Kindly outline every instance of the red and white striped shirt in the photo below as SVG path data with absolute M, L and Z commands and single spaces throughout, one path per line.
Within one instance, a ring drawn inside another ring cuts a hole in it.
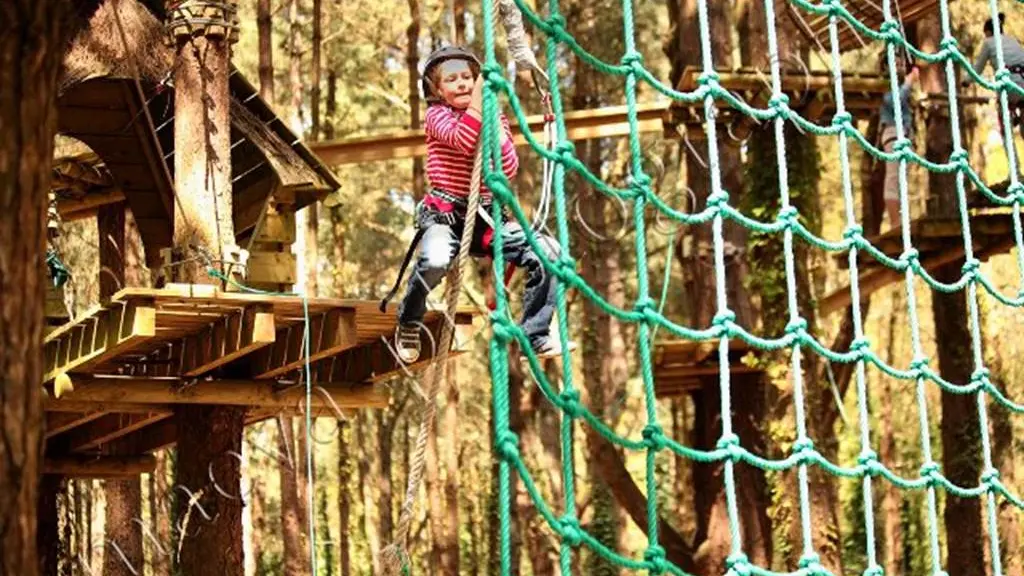
M 463 110 L 457 110 L 445 104 L 435 104 L 427 108 L 425 120 L 427 151 L 426 174 L 432 186 L 454 195 L 465 197 L 469 195 L 471 179 L 477 142 L 480 136 L 482 126 L 481 121 L 468 114 Z M 507 178 L 512 179 L 518 171 L 519 162 L 515 147 L 512 141 L 512 135 L 508 118 L 502 113 L 500 120 L 508 139 L 502 146 L 502 169 Z M 485 198 L 490 198 L 490 192 L 482 185 L 480 194 Z

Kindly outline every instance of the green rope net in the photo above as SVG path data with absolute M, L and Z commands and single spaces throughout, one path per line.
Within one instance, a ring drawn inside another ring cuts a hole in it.
M 503 575 L 511 573 L 510 472 L 514 468 L 540 515 L 560 538 L 561 573 L 570 574 L 573 550 L 583 545 L 619 567 L 657 574 L 684 574 L 659 545 L 655 455 L 665 450 L 700 463 L 722 462 L 732 547 L 726 562 L 731 575 L 774 573 L 751 563 L 743 552 L 734 471 L 740 463 L 770 471 L 797 469 L 802 548 L 799 574 L 829 574 L 816 555 L 811 536 L 808 467 L 817 467 L 837 477 L 862 480 L 867 574 L 883 574 L 876 557 L 872 492 L 876 482 L 888 482 L 903 489 L 927 492 L 928 538 L 932 574 L 941 574 L 937 500 L 939 490 L 964 498 L 985 499 L 992 573 L 1001 575 L 997 499 L 1024 509 L 1024 501 L 1007 490 L 992 462 L 986 407 L 990 400 L 1015 413 L 1024 413 L 1024 406 L 1006 397 L 991 383 L 982 355 L 978 303 L 978 286 L 1009 307 L 1024 306 L 1024 290 L 1014 296 L 1003 295 L 981 272 L 973 248 L 965 187 L 968 181 L 994 204 L 1011 207 L 1018 269 L 1024 279 L 1024 249 L 1020 212 L 1024 194 L 1012 145 L 1009 151 L 1010 184 L 1005 195 L 991 190 L 969 164 L 961 139 L 955 67 L 959 65 L 974 82 L 997 93 L 1007 142 L 1013 139 L 1007 93 L 1024 94 L 1012 81 L 997 40 L 998 69 L 993 83 L 975 73 L 951 34 L 948 0 L 939 0 L 942 37 L 939 51 L 925 54 L 902 38 L 891 0 L 881 3 L 886 22 L 876 31 L 859 22 L 839 0 L 790 0 L 800 11 L 828 17 L 836 111 L 829 126 L 819 126 L 791 110 L 781 88 L 774 0 L 765 0 L 772 95 L 767 109 L 754 108 L 719 85 L 711 52 L 707 0 L 697 0 L 703 70 L 696 90 L 683 93 L 663 84 L 646 69 L 636 48 L 632 0 L 623 0 L 625 51 L 619 64 L 600 61 L 567 33 L 558 0 L 548 0 L 547 17 L 516 0 L 526 19 L 546 37 L 547 68 L 559 142 L 551 151 L 527 132 L 533 152 L 554 162 L 554 200 L 560 256 L 543 262 L 547 272 L 557 277 L 558 328 L 563 350 L 567 350 L 566 293 L 573 288 L 619 321 L 635 323 L 647 421 L 640 439 L 619 436 L 580 402 L 568 352 L 563 352 L 561 384 L 553 387 L 533 354 L 526 352 L 530 371 L 549 401 L 560 409 L 564 502 L 558 507 L 547 504 L 519 453 L 517 438 L 509 428 L 508 349 L 513 340 L 529 352 L 527 338 L 510 317 L 504 285 L 500 234 L 494 241 L 493 272 L 497 295 L 490 352 L 499 475 L 500 564 Z M 891 154 L 878 149 L 857 130 L 845 106 L 838 29 L 841 21 L 869 39 L 886 42 L 893 100 L 900 103 L 896 59 L 903 50 L 922 62 L 944 64 L 953 152 L 946 163 L 934 163 L 913 152 L 902 128 L 902 106 L 896 105 L 897 144 Z M 580 527 L 574 494 L 573 431 L 578 426 L 588 426 L 622 449 L 646 452 L 647 546 L 642 558 L 624 557 Z M 637 117 L 637 84 L 642 82 L 671 99 L 703 105 L 712 192 L 704 209 L 693 214 L 675 210 L 656 194 L 643 168 Z M 649 335 L 655 328 L 696 342 L 718 339 L 722 432 L 715 450 L 703 451 L 684 446 L 665 434 L 657 421 Z M 606 184 L 577 158 L 565 130 L 556 56 L 563 45 L 598 72 L 623 77 L 630 129 L 630 186 L 620 189 Z M 573 171 L 598 190 L 630 205 L 635 235 L 637 301 L 631 310 L 616 308 L 582 280 L 572 259 L 564 182 L 566 171 Z M 653 210 L 684 225 L 712 225 L 717 310 L 710 327 L 685 327 L 666 318 L 650 295 L 645 246 L 645 215 Z M 729 340 L 738 338 L 761 350 L 790 350 L 797 432 L 791 455 L 774 461 L 755 454 L 742 445 L 733 430 L 730 395 Z M 727 218 L 757 233 L 783 236 L 789 318 L 784 334 L 757 336 L 736 322 L 726 297 L 723 223 Z M 725 106 L 774 125 L 781 211 L 773 221 L 758 221 L 736 210 L 722 186 L 715 122 L 716 108 Z M 790 202 L 783 130 L 787 121 L 815 136 L 837 138 L 847 225 L 841 240 L 826 240 L 801 225 L 799 212 Z M 955 173 L 966 265 L 958 282 L 942 283 L 925 271 L 912 244 L 906 167 L 912 162 L 936 173 Z M 806 353 L 817 354 L 831 362 L 854 363 L 861 447 L 857 465 L 849 468 L 826 460 L 807 435 L 801 362 Z M 797 306 L 793 244 L 796 239 L 830 252 L 848 252 L 855 339 L 848 351 L 833 351 L 810 334 Z M 902 478 L 880 461 L 872 448 L 865 376 L 868 364 L 894 378 L 915 382 L 923 461 L 918 477 Z M 861 251 L 904 276 L 914 358 L 907 369 L 889 365 L 877 354 L 863 332 L 857 265 Z M 925 389 L 933 383 L 947 393 L 976 395 L 984 468 L 978 486 L 957 486 L 945 477 L 932 454 Z M 974 372 L 969 382 L 948 382 L 932 369 L 922 351 L 915 293 L 919 283 L 941 292 L 967 291 Z M 903 254 L 891 259 L 865 239 L 856 217 L 848 154 L 851 142 L 882 161 L 898 162 Z M 507 99 L 521 126 L 527 125 L 523 109 L 496 58 L 492 0 L 483 0 L 485 56 L 484 139 L 485 183 L 495 194 L 494 219 L 506 208 L 521 223 L 536 254 L 545 255 L 504 174 L 489 167 L 501 165 L 497 116 L 499 95 Z M 989 0 L 993 17 L 997 12 L 996 0 Z

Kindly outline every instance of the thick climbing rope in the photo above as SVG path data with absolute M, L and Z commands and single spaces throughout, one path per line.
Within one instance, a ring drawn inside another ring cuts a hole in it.
M 450 267 L 446 279 L 446 316 L 431 362 L 424 377 L 428 385 L 423 389 L 424 402 L 420 410 L 418 431 L 410 466 L 405 499 L 401 508 L 399 521 L 396 527 L 394 542 L 381 551 L 383 571 L 386 576 L 396 576 L 408 570 L 407 542 L 425 469 L 427 443 L 435 425 L 438 395 L 452 341 L 465 264 L 469 257 L 480 201 L 483 158 L 483 148 L 478 140 L 476 151 L 462 234 L 455 264 Z M 500 228 L 495 228 L 495 237 L 501 234 Z
M 957 65 L 977 84 L 998 94 L 1001 114 L 1010 119 L 1007 95 L 1024 91 L 1013 83 L 1003 57 L 996 18 L 997 71 L 993 82 L 976 73 L 951 34 L 949 0 L 938 0 L 942 37 L 938 52 L 926 53 L 905 40 L 891 0 L 881 2 L 885 20 L 877 31 L 861 22 L 838 0 L 787 0 L 809 15 L 827 17 L 836 110 L 830 125 L 818 125 L 789 108 L 782 86 L 774 0 L 764 0 L 772 95 L 767 108 L 755 108 L 720 86 L 712 55 L 707 0 L 697 0 L 702 72 L 696 90 L 681 92 L 653 77 L 636 48 L 632 0 L 622 0 L 625 52 L 619 64 L 601 61 L 568 33 L 558 0 L 547 1 L 547 16 L 541 16 L 522 0 L 514 1 L 527 21 L 546 36 L 547 74 L 559 141 L 552 150 L 524 131 L 531 149 L 554 164 L 553 198 L 560 251 L 556 259 L 546 257 L 504 174 L 486 161 L 499 153 L 497 97 L 506 97 L 521 126 L 526 125 L 523 109 L 495 56 L 494 0 L 483 0 L 486 87 L 484 98 L 484 182 L 494 195 L 493 214 L 505 209 L 520 223 L 547 271 L 558 278 L 556 297 L 559 337 L 565 351 L 567 338 L 566 293 L 571 287 L 616 320 L 635 323 L 646 419 L 641 438 L 621 436 L 580 402 L 570 360 L 565 354 L 560 389 L 553 386 L 530 349 L 524 331 L 509 319 L 507 296 L 501 283 L 503 238 L 497 234 L 493 247 L 496 306 L 491 318 L 493 333 L 490 350 L 498 477 L 499 558 L 501 574 L 511 574 L 511 473 L 514 469 L 538 512 L 560 540 L 561 573 L 570 575 L 573 555 L 582 547 L 623 569 L 684 575 L 659 545 L 657 498 L 648 498 L 647 546 L 641 558 L 622 556 L 581 527 L 575 502 L 574 441 L 576 425 L 587 425 L 620 449 L 646 452 L 646 494 L 657 494 L 654 458 L 663 449 L 700 463 L 721 463 L 731 547 L 726 562 L 730 576 L 778 574 L 751 562 L 744 553 L 734 471 L 739 463 L 769 471 L 797 470 L 800 534 L 799 576 L 832 574 L 818 557 L 813 540 L 808 477 L 812 466 L 840 478 L 860 480 L 863 501 L 867 576 L 881 576 L 874 530 L 874 490 L 877 482 L 887 482 L 899 488 L 924 492 L 927 499 L 927 540 L 933 576 L 942 574 L 938 510 L 940 491 L 962 498 L 985 498 L 992 574 L 1002 574 L 996 507 L 1004 504 L 1024 510 L 1024 501 L 1001 482 L 992 462 L 986 410 L 988 404 L 1023 415 L 1024 407 L 991 383 L 981 352 L 978 285 L 1003 305 L 1024 308 L 1024 242 L 1020 214 L 1024 185 L 1018 180 L 1016 151 L 1009 150 L 1010 182 L 1006 193 L 998 193 L 984 183 L 969 161 L 961 140 L 955 71 Z M 925 65 L 944 66 L 954 152 L 946 162 L 929 161 L 914 151 L 902 129 L 902 105 L 896 105 L 898 139 L 893 153 L 884 153 L 858 131 L 845 103 L 838 26 L 842 22 L 867 40 L 885 43 L 893 101 L 899 102 L 895 61 L 904 52 Z M 642 163 L 636 107 L 639 82 L 670 99 L 703 106 L 711 193 L 705 208 L 692 214 L 676 210 L 656 193 Z M 650 336 L 655 328 L 695 342 L 718 340 L 722 433 L 714 450 L 691 449 L 665 434 L 658 422 L 653 383 Z M 567 140 L 557 72 L 558 55 L 566 48 L 588 67 L 624 79 L 629 126 L 630 182 L 626 188 L 613 187 L 588 170 Z M 614 306 L 581 279 L 571 255 L 564 178 L 569 169 L 606 196 L 632 204 L 637 270 L 637 300 L 631 310 Z M 651 296 L 647 273 L 645 217 L 651 209 L 681 224 L 712 226 L 716 313 L 710 327 L 686 327 L 666 318 Z M 729 340 L 737 338 L 760 350 L 790 350 L 797 438 L 788 457 L 773 460 L 749 451 L 734 432 L 731 414 Z M 782 236 L 789 319 L 784 334 L 756 335 L 736 322 L 727 297 L 723 227 L 727 219 L 756 233 Z M 721 181 L 716 116 L 721 105 L 773 125 L 781 210 L 772 220 L 757 220 L 735 209 Z M 535 383 L 561 414 L 563 497 L 560 513 L 540 494 L 509 425 L 508 354 L 513 341 L 525 351 Z M 930 276 L 911 238 L 907 168 L 912 164 L 955 177 L 966 262 L 960 280 L 945 283 Z M 837 139 L 846 226 L 841 239 L 825 239 L 804 226 L 798 209 L 791 204 L 783 128 L 787 122 L 814 136 Z M 815 353 L 829 362 L 854 364 L 861 451 L 854 466 L 830 461 L 817 451 L 808 435 L 802 355 Z M 796 293 L 794 241 L 802 241 L 820 250 L 848 253 L 855 337 L 848 351 L 831 350 L 814 336 L 800 314 Z M 899 476 L 872 448 L 866 374 L 870 366 L 895 379 L 914 382 L 920 424 L 921 468 L 914 477 Z M 862 254 L 904 275 L 913 357 L 908 368 L 889 365 L 878 355 L 864 333 L 857 258 Z M 957 486 L 945 476 L 931 449 L 927 394 L 929 384 L 948 394 L 974 394 L 977 400 L 984 468 L 976 486 Z M 949 382 L 930 366 L 923 352 L 915 294 L 921 281 L 930 289 L 946 293 L 967 291 L 974 371 L 969 382 Z M 898 163 L 904 254 L 890 258 L 868 241 L 856 219 L 849 151 L 851 142 L 879 160 Z M 974 254 L 966 187 L 968 182 L 995 205 L 1011 207 L 1021 289 L 1016 295 L 1003 295 L 983 272 Z M 1006 139 L 1012 138 L 1012 122 L 1005 121 Z M 989 0 L 991 15 L 997 15 L 997 0 Z

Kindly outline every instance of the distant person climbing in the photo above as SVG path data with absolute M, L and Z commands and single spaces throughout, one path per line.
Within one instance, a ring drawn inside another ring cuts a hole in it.
M 998 14 L 1001 32 L 1001 45 L 1004 63 L 1010 74 L 1010 79 L 1018 86 L 1024 88 L 1024 49 L 1017 39 L 1007 34 L 1004 25 L 1004 14 Z M 989 18 L 984 25 L 985 38 L 973 64 L 974 69 L 980 76 L 989 64 L 994 70 L 998 67 L 994 22 Z M 1013 91 L 1007 91 L 1007 97 L 1012 121 L 1015 125 L 1020 122 L 1024 97 Z M 1005 128 L 1003 124 L 1003 117 L 1000 111 L 998 115 L 1000 126 L 1000 136 L 1005 137 Z M 966 87 L 971 82 L 965 80 L 962 84 Z
M 408 363 L 416 361 L 421 353 L 420 325 L 426 311 L 426 299 L 430 291 L 440 283 L 458 251 L 465 221 L 475 155 L 482 128 L 483 77 L 480 73 L 480 61 L 470 52 L 458 47 L 444 47 L 432 53 L 426 60 L 422 78 L 423 92 L 428 104 L 424 123 L 427 147 L 426 169 L 431 188 L 417 208 L 416 225 L 422 235 L 420 253 L 398 311 L 399 323 L 395 337 L 398 354 L 402 361 Z M 561 355 L 560 342 L 549 333 L 555 306 L 555 279 L 543 269 L 540 259 L 528 243 L 524 232 L 518 222 L 503 220 L 497 224 L 501 231 L 503 255 L 508 262 L 525 270 L 527 275 L 523 305 L 522 327 L 535 353 L 542 358 Z M 490 255 L 494 231 L 489 220 L 491 193 L 481 184 L 481 203 L 485 208 L 477 216 L 470 253 L 481 258 Z M 516 175 L 519 163 L 508 119 L 501 114 L 501 168 L 509 180 Z M 546 257 L 557 257 L 557 243 L 547 235 L 537 234 L 538 243 L 548 248 Z
M 906 74 L 906 63 L 901 58 L 897 62 L 897 75 L 902 81 L 899 91 L 903 131 L 904 137 L 912 140 L 914 123 L 913 111 L 910 105 L 911 90 L 919 75 L 919 69 L 915 66 Z M 900 206 L 898 173 L 899 162 L 887 162 L 885 168 L 884 191 L 884 200 L 885 208 L 891 227 L 896 229 L 900 224 Z M 892 91 L 886 91 L 883 97 L 879 120 L 880 140 L 883 150 L 887 153 L 893 153 L 897 137 L 895 108 Z

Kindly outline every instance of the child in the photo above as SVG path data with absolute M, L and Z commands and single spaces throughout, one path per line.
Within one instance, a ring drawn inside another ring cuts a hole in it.
M 1001 44 L 1004 62 L 1011 75 L 1011 80 L 1019 86 L 1024 87 L 1024 49 L 1016 39 L 1006 34 L 1005 28 L 1003 26 L 1004 16 L 1001 12 L 998 16 L 1001 30 Z M 997 65 L 993 19 L 988 19 L 983 28 L 985 37 L 981 49 L 976 57 L 973 67 L 978 74 L 982 74 L 989 63 L 995 69 Z M 1015 92 L 1008 91 L 1007 96 L 1012 120 L 1019 114 L 1023 98 Z M 997 114 L 1000 124 L 1000 136 L 1005 138 L 1005 130 L 1003 124 L 1003 117 L 1001 112 Z M 965 85 L 970 83 L 965 81 Z
M 885 168 L 884 191 L 884 202 L 890 225 L 894 229 L 900 226 L 900 211 L 898 176 L 899 162 L 887 162 Z M 891 91 L 885 91 L 880 112 L 880 139 L 883 150 L 887 153 L 893 153 L 897 135 L 894 101 Z M 915 65 L 905 77 L 899 91 L 904 137 L 911 138 L 913 127 L 913 114 L 910 104 L 910 95 L 912 86 L 918 76 L 918 69 Z M 897 77 L 904 77 L 905 65 L 902 60 L 898 60 Z
M 483 84 L 479 61 L 472 53 L 457 47 L 445 47 L 434 52 L 427 59 L 423 74 L 423 91 L 428 103 L 425 119 L 427 150 L 426 169 L 431 188 L 418 208 L 417 227 L 423 229 L 421 251 L 398 311 L 399 323 L 396 335 L 396 347 L 401 361 L 410 363 L 419 358 L 421 348 L 420 329 L 428 294 L 441 280 L 457 255 L 465 221 L 467 204 L 477 143 L 482 131 L 482 100 Z M 522 326 L 535 353 L 541 357 L 559 356 L 561 352 L 558 340 L 549 336 L 549 328 L 554 311 L 555 279 L 543 269 L 540 259 L 527 242 L 524 232 L 516 221 L 496 223 L 501 229 L 503 254 L 506 261 L 526 271 L 527 277 L 523 306 Z M 518 161 L 508 119 L 501 114 L 501 169 L 510 180 L 518 171 Z M 470 252 L 476 257 L 489 256 L 494 230 L 478 213 Z M 557 256 L 557 243 L 549 237 L 537 234 L 538 242 L 547 248 L 546 258 L 553 259 Z M 491 193 L 481 184 L 481 203 L 486 214 L 490 214 Z

